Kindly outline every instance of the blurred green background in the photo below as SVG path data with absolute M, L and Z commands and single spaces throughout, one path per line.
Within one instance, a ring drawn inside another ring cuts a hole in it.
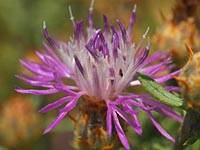
M 71 149 L 70 144 L 73 139 L 73 124 L 67 118 L 60 123 L 52 132 L 46 135 L 42 135 L 42 132 L 56 115 L 56 110 L 45 115 L 40 115 L 37 110 L 50 101 L 55 100 L 57 96 L 43 96 L 21 95 L 14 91 L 15 86 L 27 87 L 31 87 L 19 80 L 14 76 L 23 70 L 19 63 L 19 59 L 28 58 L 32 60 L 37 60 L 34 51 L 43 48 L 42 43 L 45 39 L 42 33 L 42 29 L 43 21 L 45 20 L 50 34 L 63 41 L 67 41 L 73 33 L 72 24 L 69 19 L 68 6 L 71 5 L 76 22 L 81 19 L 87 20 L 87 17 L 90 0 L 6 0 L 0 0 L 0 150 L 16 149 L 21 150 L 66 150 Z M 162 24 L 160 9 L 167 16 L 171 16 L 171 11 L 175 1 L 171 0 L 162 1 L 158 0 L 95 0 L 94 11 L 94 19 L 96 27 L 101 26 L 103 22 L 98 18 L 102 18 L 102 14 L 106 14 L 110 23 L 114 23 L 116 19 L 121 19 L 127 26 L 134 3 L 137 3 L 137 17 L 136 24 L 133 31 L 135 40 L 138 41 L 148 26 L 150 26 L 150 31 L 149 36 L 152 37 L 156 31 Z M 172 144 L 159 134 L 151 124 L 145 115 L 141 114 L 140 119 L 143 126 L 143 135 L 139 136 L 130 130 L 127 134 L 130 136 L 130 143 L 133 149 L 138 150 L 166 150 L 171 149 Z M 161 116 L 156 117 L 171 135 L 175 136 L 179 126 L 179 124 L 169 119 L 165 119 Z M 198 142 L 192 150 L 200 150 Z

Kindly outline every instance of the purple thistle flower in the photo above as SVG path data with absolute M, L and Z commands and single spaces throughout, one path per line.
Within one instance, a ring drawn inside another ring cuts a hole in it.
M 148 27 L 141 40 L 138 44 L 131 42 L 132 38 L 131 30 L 135 21 L 136 11 L 136 6 L 134 7 L 127 30 L 122 23 L 118 20 L 119 31 L 115 26 L 108 24 L 108 20 L 106 16 L 103 16 L 104 24 L 104 30 L 100 29 L 94 29 L 93 24 L 92 16 L 93 0 L 89 10 L 88 23 L 89 25 L 86 32 L 84 29 L 83 20 L 75 23 L 72 15 L 71 8 L 69 9 L 72 22 L 74 26 L 74 35 L 68 43 L 61 42 L 51 38 L 44 22 L 43 30 L 45 37 L 51 46 L 51 48 L 46 44 L 44 44 L 45 50 L 41 52 L 35 52 L 44 64 L 41 64 L 27 60 L 21 60 L 20 63 L 35 75 L 31 75 L 23 73 L 21 76 L 16 76 L 21 80 L 28 83 L 33 86 L 38 86 L 46 89 L 25 89 L 17 88 L 16 91 L 26 94 L 45 95 L 63 92 L 67 95 L 66 96 L 42 108 L 39 112 L 45 113 L 62 105 L 65 106 L 58 111 L 58 115 L 56 118 L 47 128 L 43 133 L 46 133 L 53 129 L 66 115 L 71 110 L 75 108 L 79 99 L 85 95 L 94 101 L 105 101 L 107 108 L 107 114 L 106 118 L 107 130 L 108 135 L 112 134 L 114 127 L 121 141 L 121 142 L 126 149 L 130 149 L 127 138 L 120 123 L 119 118 L 123 120 L 133 128 L 138 135 L 142 134 L 142 129 L 138 117 L 139 110 L 132 106 L 135 106 L 144 111 L 145 111 L 152 123 L 163 136 L 172 141 L 174 140 L 159 124 L 153 117 L 151 113 L 152 111 L 156 111 L 177 121 L 181 122 L 182 118 L 170 107 L 154 99 L 148 94 L 136 94 L 125 92 L 126 87 L 140 85 L 140 83 L 137 79 L 136 72 L 142 72 L 147 74 L 160 83 L 170 80 L 172 75 L 177 75 L 179 71 L 160 76 L 155 75 L 159 72 L 168 70 L 172 68 L 171 62 L 168 53 L 161 54 L 157 53 L 152 56 L 147 58 L 150 47 L 149 38 L 146 46 L 141 48 L 141 44 L 145 39 L 149 29 Z M 74 79 L 75 85 L 67 85 L 62 82 L 61 78 Z M 165 87 L 169 91 L 177 91 L 177 88 L 171 87 Z

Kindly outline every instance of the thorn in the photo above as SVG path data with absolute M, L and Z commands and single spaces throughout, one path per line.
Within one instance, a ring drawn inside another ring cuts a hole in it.
M 194 54 L 191 48 L 192 47 L 189 47 L 185 42 L 185 45 L 187 52 L 189 55 L 188 63 L 189 62 L 191 61 Z
M 159 10 L 160 15 L 163 22 L 166 22 L 166 18 L 162 10 Z
M 171 77 L 177 80 L 177 81 L 183 84 L 183 86 L 187 89 L 185 89 L 188 93 L 189 89 L 189 86 L 186 80 L 180 77 L 174 76 Z
M 73 116 L 68 113 L 67 116 L 76 124 L 78 124 L 78 120 L 73 117 Z

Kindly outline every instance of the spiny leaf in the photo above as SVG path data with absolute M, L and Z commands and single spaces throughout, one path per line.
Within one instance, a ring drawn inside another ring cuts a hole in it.
M 178 107 L 183 105 L 183 100 L 179 97 L 178 97 L 175 95 L 167 91 L 158 83 L 150 77 L 142 73 L 139 73 L 138 71 L 137 75 L 139 80 L 141 84 L 148 93 L 149 91 L 149 95 L 150 94 L 155 98 L 161 102 L 174 107 Z

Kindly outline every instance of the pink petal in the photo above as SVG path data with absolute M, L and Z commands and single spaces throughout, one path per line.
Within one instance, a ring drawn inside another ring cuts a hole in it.
M 156 120 L 155 120 L 150 112 L 146 112 L 150 119 L 153 124 L 162 135 L 168 139 L 173 142 L 175 142 L 174 138 L 169 135 L 160 125 L 157 121 L 156 123 Z
M 114 122 L 117 133 L 122 144 L 126 149 L 126 150 L 130 150 L 130 147 L 128 141 L 124 132 L 121 126 L 116 113 L 114 110 L 112 114 L 113 114 L 113 116 Z

